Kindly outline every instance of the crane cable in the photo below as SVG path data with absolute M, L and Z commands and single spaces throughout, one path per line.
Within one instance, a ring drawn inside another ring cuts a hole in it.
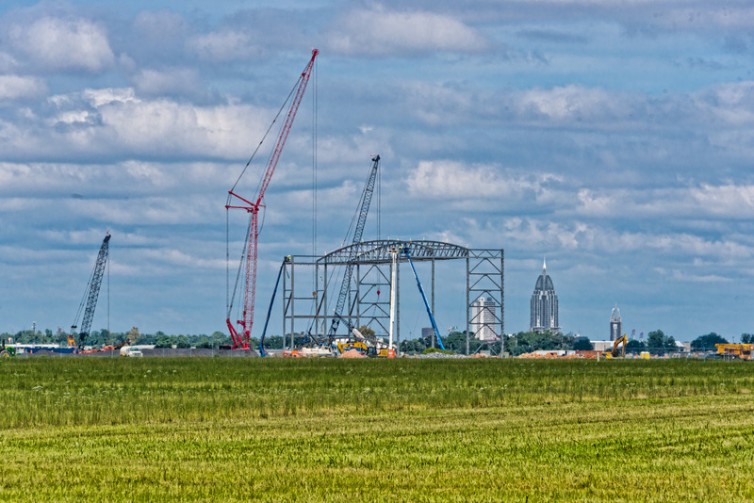
M 291 97 L 299 86 L 303 76 L 300 76 L 289 93 L 276 115 L 257 146 L 230 190 L 230 192 L 233 192 L 244 175 L 253 160 L 275 124 L 284 110 Z M 262 181 L 260 178 L 259 184 L 261 185 Z M 228 200 L 230 203 L 230 194 Z
M 267 137 L 287 105 L 303 78 L 302 74 L 294 85 L 266 131 L 231 188 L 226 203 L 226 305 L 229 319 L 232 310 L 240 279 L 241 270 L 246 251 L 246 246 L 244 246 L 236 278 L 232 296 L 230 294 L 230 266 L 230 240 L 229 217 L 229 206 L 231 202 L 231 192 L 234 192 L 241 179 L 242 179 Z M 248 242 L 251 228 L 251 223 L 250 221 L 246 233 L 246 238 L 245 243 Z M 262 181 L 261 177 L 257 186 L 257 194 Z M 263 226 L 262 222 L 262 227 L 258 228 L 260 233 Z

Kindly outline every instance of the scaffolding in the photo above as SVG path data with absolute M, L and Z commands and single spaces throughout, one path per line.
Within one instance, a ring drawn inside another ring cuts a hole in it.
M 429 262 L 431 270 L 429 284 L 424 287 L 430 294 L 430 307 L 435 312 L 436 284 L 436 265 L 441 262 L 465 262 L 466 354 L 470 349 L 470 339 L 482 333 L 494 333 L 501 355 L 505 349 L 504 322 L 504 253 L 502 249 L 471 249 L 449 243 L 425 240 L 372 240 L 345 246 L 322 256 L 294 255 L 286 262 L 282 290 L 282 318 L 285 349 L 293 348 L 296 336 L 303 336 L 314 342 L 327 341 L 327 330 L 334 315 L 332 311 L 340 284 L 333 280 L 338 270 L 349 264 L 354 268 L 353 280 L 349 286 L 344 312 L 339 314 L 355 327 L 366 326 L 374 330 L 377 337 L 385 337 L 389 331 L 389 293 L 393 250 L 408 247 L 413 262 Z M 397 260 L 396 311 L 396 344 L 400 346 L 400 264 L 408 262 L 405 254 L 400 253 Z M 481 318 L 474 311 L 474 306 L 482 296 L 491 315 Z

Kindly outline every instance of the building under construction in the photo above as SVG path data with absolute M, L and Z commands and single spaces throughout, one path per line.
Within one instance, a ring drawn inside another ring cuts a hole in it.
M 397 240 L 374 240 L 356 243 L 340 248 L 322 256 L 295 255 L 286 257 L 281 266 L 282 332 L 285 336 L 285 348 L 293 348 L 295 336 L 307 334 L 313 341 L 327 341 L 333 334 L 327 332 L 342 319 L 347 326 L 370 327 L 378 338 L 386 338 L 389 334 L 391 281 L 393 262 L 397 278 L 410 261 L 429 264 L 429 276 L 420 281 L 417 273 L 417 285 L 426 285 L 428 313 L 435 312 L 436 293 L 439 288 L 446 297 L 450 291 L 458 291 L 459 280 L 465 281 L 465 291 L 458 295 L 466 310 L 466 350 L 468 354 L 471 338 L 488 339 L 492 333 L 502 350 L 504 327 L 504 253 L 502 249 L 471 249 L 450 243 L 424 240 L 403 241 Z M 398 279 L 395 292 L 396 344 L 400 344 L 401 291 Z M 439 267 L 448 269 L 443 276 L 452 276 L 453 287 L 438 285 L 436 272 Z M 334 279 L 338 269 L 353 271 L 351 280 L 340 283 Z M 335 292 L 342 284 L 345 295 L 342 312 L 336 310 L 337 298 Z M 480 298 L 485 298 L 485 311 L 480 311 L 477 307 Z M 394 262 L 395 249 L 403 250 Z
M 355 327 L 367 326 L 376 338 L 389 337 L 391 351 L 393 342 L 401 344 L 400 264 L 409 263 L 434 331 L 431 345 L 443 349 L 442 339 L 434 317 L 436 293 L 436 268 L 442 263 L 457 271 L 465 267 L 465 275 L 456 274 L 453 286 L 465 281 L 465 290 L 446 286 L 441 289 L 445 298 L 452 292 L 460 292 L 456 306 L 466 306 L 467 354 L 471 338 L 504 344 L 504 258 L 502 249 L 472 249 L 449 243 L 420 240 L 362 240 L 365 225 L 375 186 L 380 157 L 374 154 L 369 176 L 357 209 L 358 218 L 352 235 L 349 228 L 345 242 L 352 243 L 322 256 L 286 256 L 282 262 L 261 337 L 260 354 L 265 355 L 264 342 L 272 307 L 278 292 L 282 298 L 282 331 L 287 347 L 294 348 L 297 335 L 305 337 L 309 345 L 331 348 L 334 340 L 344 338 L 338 332 L 342 321 L 348 330 L 345 337 L 362 336 Z M 239 184 L 259 149 L 255 150 L 228 194 L 225 211 L 242 210 L 250 217 L 235 281 L 230 280 L 230 255 L 228 250 L 226 322 L 234 349 L 249 350 L 255 315 L 256 287 L 260 223 L 259 213 L 266 207 L 264 196 L 272 179 L 309 81 L 319 51 L 315 49 L 276 117 L 285 117 L 255 196 L 241 195 Z M 429 280 L 422 281 L 414 263 L 428 263 L 430 268 Z M 233 318 L 235 306 L 240 307 L 240 316 Z M 230 230 L 226 224 L 227 244 Z M 480 302 L 484 302 L 484 309 L 479 309 Z M 428 286 L 428 296 L 422 283 Z

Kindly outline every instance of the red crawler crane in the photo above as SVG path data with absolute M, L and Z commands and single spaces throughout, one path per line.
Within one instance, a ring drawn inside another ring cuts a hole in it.
M 232 300 L 229 304 L 226 321 L 232 341 L 232 348 L 249 350 L 250 338 L 254 318 L 258 249 L 258 238 L 259 234 L 258 219 L 259 210 L 262 206 L 264 196 L 273 175 L 304 94 L 312 71 L 314 62 L 319 51 L 314 49 L 310 60 L 301 75 L 295 87 L 295 94 L 274 148 L 270 157 L 255 200 L 251 201 L 235 193 L 235 185 L 229 192 L 226 209 L 241 209 L 250 214 L 250 222 L 245 253 L 245 282 L 243 312 L 242 319 L 237 321 L 240 328 L 240 334 L 231 321 Z M 235 205 L 231 203 L 234 198 L 238 200 Z

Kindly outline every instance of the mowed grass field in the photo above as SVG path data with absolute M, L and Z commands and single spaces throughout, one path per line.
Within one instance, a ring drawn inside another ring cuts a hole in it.
M 20 358 L 0 361 L 0 411 L 2 464 L 0 497 L 4 501 L 524 501 L 754 501 L 754 362 L 678 361 L 401 360 L 166 359 Z

